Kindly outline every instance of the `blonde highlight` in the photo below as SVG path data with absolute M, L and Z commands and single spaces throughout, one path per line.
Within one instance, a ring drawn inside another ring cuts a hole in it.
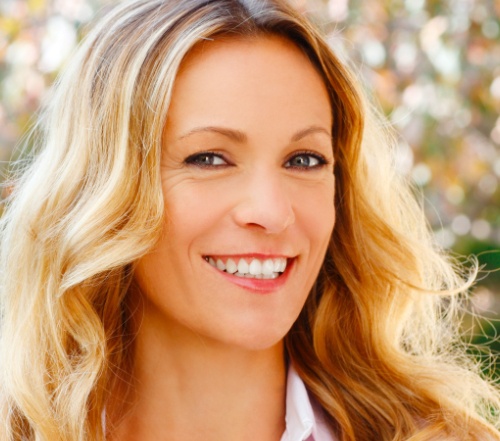
M 331 428 L 341 441 L 370 440 L 395 440 L 478 439 L 498 440 L 500 401 L 498 390 L 479 375 L 479 369 L 464 353 L 457 326 L 463 293 L 471 284 L 458 273 L 451 259 L 435 246 L 409 184 L 395 172 L 392 163 L 393 136 L 368 101 L 351 71 L 335 57 L 318 32 L 283 0 L 249 0 L 187 1 L 140 0 L 125 2 L 111 11 L 87 36 L 74 60 L 59 80 L 36 133 L 37 153 L 31 163 L 19 169 L 1 226 L 1 400 L 3 421 L 0 440 L 105 440 L 104 409 L 113 405 L 115 383 L 130 376 L 133 359 L 133 336 L 128 325 L 133 313 L 127 300 L 133 290 L 134 262 L 153 248 L 162 231 L 164 211 L 159 172 L 162 136 L 174 83 L 183 58 L 200 42 L 217 38 L 248 38 L 277 33 L 295 43 L 305 52 L 322 75 L 330 93 L 333 116 L 337 222 L 322 269 L 301 314 L 286 337 L 287 356 L 324 411 Z

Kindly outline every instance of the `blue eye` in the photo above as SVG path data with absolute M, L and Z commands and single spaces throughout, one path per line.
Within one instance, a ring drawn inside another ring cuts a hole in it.
M 184 162 L 188 164 L 200 167 L 213 168 L 229 165 L 227 161 L 223 157 L 222 155 L 216 153 L 210 152 L 200 152 L 202 153 L 197 153 L 186 158 Z
M 310 153 L 306 152 L 302 152 L 294 155 L 285 163 L 285 168 L 306 169 L 311 169 L 318 168 L 326 164 L 327 162 L 323 157 L 317 154 Z

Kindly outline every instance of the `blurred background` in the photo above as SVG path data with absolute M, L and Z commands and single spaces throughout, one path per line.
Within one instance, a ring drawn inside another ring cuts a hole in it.
M 500 308 L 500 0 L 291 0 L 298 8 L 324 30 L 333 49 L 342 57 L 352 59 L 363 82 L 400 133 L 398 164 L 401 172 L 410 176 L 425 196 L 426 212 L 437 239 L 444 246 L 462 255 L 476 254 L 484 268 L 473 298 L 473 306 L 480 313 L 493 319 L 484 326 L 487 332 L 494 335 L 497 312 Z M 71 55 L 95 14 L 115 2 L 110 0 L 0 0 L 0 162 L 4 171 L 16 144 L 33 123 L 33 116 L 58 72 Z

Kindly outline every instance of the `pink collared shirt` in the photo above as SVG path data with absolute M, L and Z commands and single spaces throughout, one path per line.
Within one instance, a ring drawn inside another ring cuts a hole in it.
M 323 416 L 323 412 L 319 405 L 311 399 L 303 382 L 293 367 L 294 366 L 290 366 L 287 377 L 286 406 L 286 415 L 285 419 L 286 425 L 285 431 L 280 441 L 338 441 L 329 431 Z

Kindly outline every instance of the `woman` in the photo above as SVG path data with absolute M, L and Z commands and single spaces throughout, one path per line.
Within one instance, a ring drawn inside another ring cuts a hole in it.
M 2 222 L 2 438 L 6 440 L 235 440 L 497 440 L 499 393 L 482 378 L 457 345 L 458 293 L 471 284 L 462 281 L 445 255 L 436 250 L 406 183 L 392 170 L 390 141 L 348 69 L 334 56 L 317 32 L 292 7 L 278 0 L 141 0 L 126 2 L 108 14 L 89 35 L 55 89 L 37 132 L 39 151 L 18 177 Z

